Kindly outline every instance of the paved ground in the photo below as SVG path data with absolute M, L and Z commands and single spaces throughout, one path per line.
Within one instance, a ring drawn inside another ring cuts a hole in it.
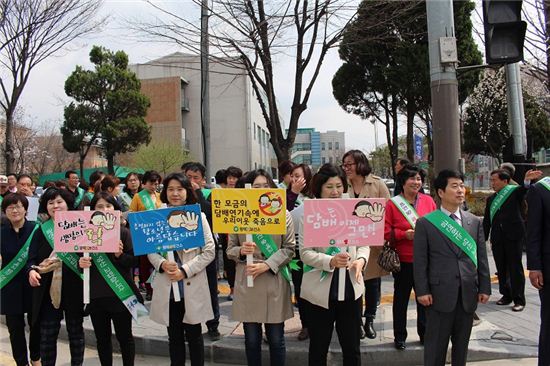
M 480 306 L 477 312 L 483 321 L 473 329 L 470 345 L 469 357 L 471 365 L 536 365 L 538 334 L 540 323 L 540 305 L 537 292 L 526 279 L 527 306 L 523 312 L 515 313 L 511 311 L 511 306 L 498 306 L 494 303 L 499 299 L 498 286 L 494 277 L 492 287 L 493 293 L 489 304 Z M 379 336 L 374 340 L 363 340 L 361 348 L 364 365 L 409 365 L 422 364 L 423 347 L 419 344 L 416 332 L 416 312 L 412 300 L 409 307 L 408 324 L 409 337 L 407 341 L 408 347 L 406 351 L 396 351 L 393 347 L 393 339 L 391 307 L 393 287 L 393 279 L 389 276 L 382 280 L 382 300 L 375 323 Z M 231 302 L 226 299 L 228 288 L 223 280 L 220 284 L 220 306 L 221 316 L 219 329 L 223 336 L 220 341 L 210 342 L 205 335 L 205 351 L 207 359 L 212 365 L 235 364 L 245 364 L 242 328 L 239 323 L 230 319 Z M 136 365 L 168 365 L 167 354 L 167 336 L 165 328 L 146 318 L 133 328 L 137 351 L 141 354 L 136 361 Z M 297 316 L 285 323 L 287 350 L 287 365 L 307 364 L 308 341 L 297 341 L 296 336 L 300 329 L 300 322 Z M 7 365 L 10 353 L 6 328 L 0 329 L 1 336 L 0 365 Z M 341 365 L 340 347 L 334 334 L 329 354 L 329 365 Z M 95 344 L 95 338 L 88 318 L 85 325 L 87 329 L 86 344 L 92 348 Z M 93 349 L 88 349 L 87 354 L 86 365 L 97 365 L 97 358 Z M 61 354 L 67 354 L 67 343 L 61 342 L 59 347 Z M 491 268 L 491 274 L 495 273 L 493 258 L 489 250 L 489 261 Z M 485 360 L 498 360 L 493 362 L 478 362 Z M 269 356 L 266 348 L 263 356 Z

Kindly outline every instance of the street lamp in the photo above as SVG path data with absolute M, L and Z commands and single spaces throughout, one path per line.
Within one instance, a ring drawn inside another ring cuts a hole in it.
M 378 143 L 377 126 L 377 118 L 373 115 L 370 116 L 370 121 L 373 125 L 374 127 L 375 145 L 375 150 L 378 150 Z

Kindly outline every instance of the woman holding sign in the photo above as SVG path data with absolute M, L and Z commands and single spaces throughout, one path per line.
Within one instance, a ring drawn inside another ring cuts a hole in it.
M 188 341 L 191 365 L 198 366 L 204 365 L 204 346 L 201 323 L 205 322 L 213 318 L 210 295 L 206 272 L 206 266 L 215 258 L 215 246 L 212 234 L 205 214 L 201 213 L 201 219 L 204 236 L 204 246 L 196 248 L 175 251 L 175 261 L 168 260 L 161 254 L 148 254 L 149 260 L 157 271 L 153 281 L 154 294 L 152 300 L 150 317 L 153 321 L 167 326 L 171 366 L 184 365 L 186 360 L 185 341 Z M 163 189 L 160 196 L 162 201 L 171 207 L 176 207 L 199 203 L 196 194 L 189 180 L 182 173 L 174 173 L 167 176 L 163 183 Z M 176 302 L 172 286 L 173 281 L 178 284 L 180 294 L 183 298 Z M 184 221 L 188 218 L 196 224 L 198 217 L 180 217 L 179 225 L 192 224 Z
M 284 335 L 284 321 L 293 317 L 290 287 L 290 274 L 286 272 L 287 265 L 293 257 L 295 244 L 294 229 L 291 215 L 287 210 L 286 217 L 286 235 L 263 235 L 263 240 L 259 239 L 260 235 L 253 235 L 253 242 L 247 242 L 244 235 L 230 234 L 227 252 L 228 258 L 233 260 L 237 263 L 233 306 L 232 307 L 232 318 L 239 321 L 243 322 L 245 337 L 245 346 L 248 365 L 261 365 L 262 322 L 265 326 L 265 330 L 270 350 L 271 366 L 284 366 L 286 354 Z M 260 169 L 249 172 L 239 184 L 251 184 L 253 188 L 277 188 L 272 179 L 266 171 Z M 254 287 L 247 287 L 247 275 L 254 276 Z M 250 253 L 254 258 L 254 264 L 246 266 L 246 257 Z M 268 257 L 263 252 L 272 252 Z M 287 273 L 285 277 L 282 272 Z
M 304 219 L 303 214 L 299 220 L 300 253 L 304 266 L 304 271 L 301 289 L 301 297 L 306 303 L 310 339 L 309 352 L 309 366 L 321 366 L 327 364 L 327 355 L 333 331 L 335 325 L 343 356 L 343 365 L 355 366 L 361 363 L 360 349 L 361 327 L 361 304 L 363 292 L 363 279 L 362 272 L 367 263 L 370 251 L 368 246 L 356 247 L 350 247 L 351 252 L 342 252 L 334 247 L 303 247 L 303 225 Z M 311 186 L 312 193 L 316 198 L 331 199 L 339 199 L 347 190 L 346 178 L 342 170 L 332 164 L 324 164 L 312 179 Z M 342 302 L 338 300 L 338 286 L 340 273 L 339 268 L 347 268 L 345 283 L 345 298 Z
M 118 253 L 93 253 L 90 258 L 80 257 L 79 264 L 81 268 L 91 268 L 90 275 L 90 303 L 88 308 L 96 337 L 98 355 L 102 366 L 110 366 L 114 363 L 112 359 L 111 320 L 114 326 L 116 337 L 119 343 L 122 356 L 123 366 L 134 366 L 135 346 L 132 330 L 132 316 L 130 307 L 132 304 L 123 293 L 133 293 L 133 298 L 143 304 L 143 299 L 133 281 L 132 274 L 132 269 L 137 263 L 137 259 L 133 254 L 132 242 L 129 230 L 125 227 L 121 226 L 119 249 Z M 121 209 L 114 196 L 107 192 L 98 192 L 91 201 L 91 209 L 102 213 Z M 108 285 L 108 281 L 121 284 L 124 288 L 116 292 Z M 105 267 L 114 278 L 114 281 L 110 280 Z M 97 264 L 101 262 L 101 270 Z
M 384 238 L 397 250 L 401 264 L 401 271 L 393 273 L 394 281 L 394 297 L 392 309 L 393 315 L 394 345 L 397 350 L 404 350 L 406 346 L 407 331 L 406 327 L 407 319 L 407 309 L 411 292 L 414 287 L 413 274 L 413 242 L 416 220 L 436 209 L 436 205 L 431 196 L 419 192 L 423 183 L 421 173 L 423 173 L 417 166 L 404 166 L 397 176 L 397 184 L 403 187 L 403 192 L 389 200 L 386 208 Z M 425 307 L 417 303 L 417 330 L 421 343 L 423 343 L 425 328 Z
M 41 341 L 40 353 L 43 366 L 52 366 L 56 364 L 57 348 L 57 341 L 61 321 L 64 316 L 69 339 L 71 358 L 71 365 L 82 365 L 85 346 L 83 324 L 83 286 L 82 273 L 78 265 L 78 256 L 74 253 L 53 253 L 54 243 L 54 212 L 71 210 L 74 203 L 74 197 L 68 190 L 51 187 L 42 195 L 38 213 L 46 213 L 48 218 L 35 233 L 29 249 L 29 258 L 27 263 L 29 282 L 33 288 L 32 315 L 33 323 L 40 323 Z
M 7 220 L 1 224 L 1 243 L 0 250 L 2 261 L 2 268 L 0 272 L 0 313 L 6 316 L 6 323 L 10 337 L 12 354 L 17 366 L 28 365 L 27 346 L 25 335 L 25 325 L 24 314 L 27 313 L 27 321 L 30 327 L 29 346 L 30 356 L 32 365 L 40 364 L 40 330 L 38 326 L 33 325 L 31 313 L 32 297 L 32 290 L 29 285 L 24 267 L 27 261 L 30 243 L 37 228 L 34 222 L 27 221 L 25 217 L 28 206 L 28 199 L 21 193 L 11 193 L 6 196 L 2 202 L 2 211 L 6 216 Z

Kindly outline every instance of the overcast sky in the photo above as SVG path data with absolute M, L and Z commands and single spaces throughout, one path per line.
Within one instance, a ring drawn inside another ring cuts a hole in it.
M 127 32 L 121 28 L 120 20 L 150 13 L 152 8 L 140 0 L 128 1 L 105 1 L 101 13 L 110 15 L 110 22 L 103 32 L 80 40 L 71 47 L 72 51 L 65 51 L 44 61 L 33 70 L 23 93 L 20 104 L 27 116 L 37 125 L 45 121 L 61 124 L 64 106 L 69 101 L 64 92 L 63 86 L 66 79 L 78 64 L 90 69 L 88 54 L 93 45 L 100 45 L 112 50 L 123 50 L 129 55 L 130 63 L 143 63 L 177 51 L 185 52 L 176 46 L 164 43 L 158 44 L 137 42 L 126 37 Z M 336 49 L 332 49 L 326 58 L 308 104 L 308 108 L 302 115 L 299 127 L 313 127 L 322 132 L 329 130 L 346 131 L 346 148 L 357 148 L 367 152 L 374 149 L 374 129 L 371 123 L 343 111 L 332 96 L 331 79 L 341 64 Z M 291 80 L 288 76 L 287 65 L 288 60 L 281 59 L 276 67 L 276 81 L 281 114 L 288 120 L 291 102 Z M 379 137 L 382 142 L 383 130 L 379 127 Z M 167 6 L 174 6 L 176 2 L 168 2 Z
M 26 115 L 37 124 L 47 121 L 60 124 L 63 117 L 63 106 L 69 102 L 63 90 L 64 81 L 78 64 L 90 68 L 88 53 L 93 45 L 100 45 L 112 50 L 123 50 L 129 55 L 130 63 L 143 63 L 177 51 L 186 52 L 175 45 L 164 43 L 159 44 L 138 42 L 127 37 L 127 31 L 121 27 L 122 19 L 147 16 L 153 12 L 152 7 L 139 0 L 126 0 L 112 1 L 106 0 L 102 9 L 102 14 L 111 16 L 107 27 L 100 33 L 78 41 L 78 45 L 73 43 L 71 51 L 63 51 L 58 56 L 47 59 L 33 70 L 20 102 Z M 355 148 L 368 152 L 374 149 L 375 142 L 373 124 L 343 111 L 333 97 L 331 82 L 333 76 L 341 64 L 336 49 L 332 49 L 326 58 L 308 104 L 308 108 L 301 116 L 300 127 L 313 127 L 322 132 L 329 130 L 345 131 L 346 149 Z M 290 59 L 279 59 L 274 73 L 277 84 L 277 93 L 281 114 L 288 120 L 291 101 L 291 86 L 288 70 L 292 65 Z M 154 1 L 168 7 L 189 7 L 190 1 Z M 385 143 L 385 133 L 379 125 L 378 134 L 380 144 Z M 400 128 L 400 134 L 404 133 L 404 128 Z M 477 1 L 479 7 L 481 2 Z

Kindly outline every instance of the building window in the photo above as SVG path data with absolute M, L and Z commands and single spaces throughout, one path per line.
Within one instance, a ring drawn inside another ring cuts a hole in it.
M 254 122 L 253 127 L 254 125 L 253 130 L 254 135 L 253 136 L 254 140 L 256 140 L 256 125 Z
M 321 150 L 323 150 L 324 152 L 325 148 L 325 142 L 322 142 L 321 145 Z
M 332 142 L 328 142 L 328 150 L 332 150 Z
M 261 146 L 261 130 L 260 126 L 257 126 L 258 138 L 258 140 Z
M 326 158 L 324 157 L 322 157 L 322 164 L 325 164 L 326 162 Z
M 329 157 L 329 163 L 333 164 L 331 163 L 333 163 L 333 158 L 331 157 Z
M 339 142 L 337 142 L 339 141 L 335 142 L 335 150 L 339 150 Z

